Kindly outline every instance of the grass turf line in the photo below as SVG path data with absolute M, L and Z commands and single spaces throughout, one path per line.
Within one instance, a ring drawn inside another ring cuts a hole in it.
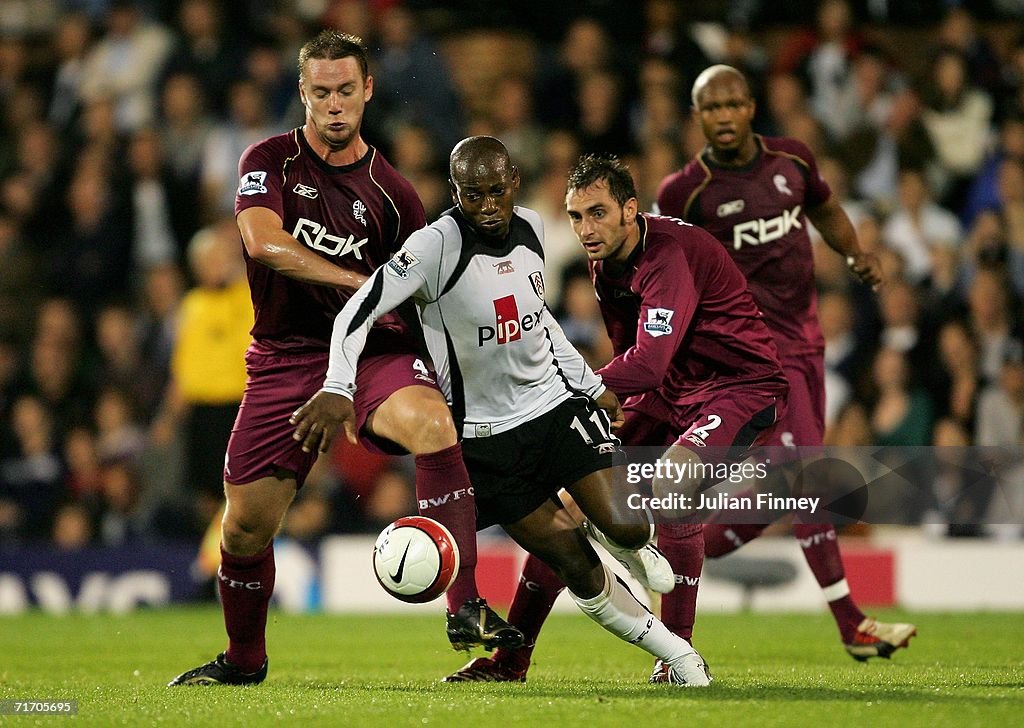
M 441 684 L 436 681 L 468 659 L 446 647 L 441 607 L 437 617 L 295 616 L 272 612 L 268 640 L 271 659 L 268 681 L 256 688 L 165 688 L 165 684 L 178 673 L 212 658 L 224 645 L 222 620 L 217 608 L 175 608 L 116 617 L 104 615 L 56 618 L 36 613 L 0 619 L 0 699 L 76 699 L 81 703 L 75 725 L 159 725 L 274 726 L 298 724 L 322 726 L 553 726 L 692 725 L 703 723 L 764 726 L 806 724 L 914 727 L 1015 725 L 1024 720 L 1024 658 L 1019 635 L 1024 633 L 1024 614 L 913 614 L 921 635 L 892 659 L 857 663 L 845 655 L 828 615 L 700 615 L 696 642 L 716 678 L 709 690 L 690 690 L 645 684 L 653 661 L 637 649 L 621 643 L 580 615 L 555 615 L 544 631 L 527 684 Z M 0 716 L 0 724 L 53 726 L 55 716 Z M 883 612 L 882 619 L 908 619 L 907 613 Z

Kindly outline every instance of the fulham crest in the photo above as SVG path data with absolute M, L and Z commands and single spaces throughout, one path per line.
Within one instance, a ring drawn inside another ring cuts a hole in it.
M 543 274 L 539 271 L 535 271 L 529 275 L 529 279 L 536 295 L 543 301 L 544 299 L 544 285 Z

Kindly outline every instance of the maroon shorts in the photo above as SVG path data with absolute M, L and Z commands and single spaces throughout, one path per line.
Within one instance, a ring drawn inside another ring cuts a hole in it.
M 786 409 L 768 440 L 762 444 L 773 446 L 820 446 L 823 441 L 825 425 L 824 419 L 825 407 L 824 362 L 821 354 L 808 354 L 798 357 L 783 358 L 782 365 L 790 386 Z
M 244 394 L 232 431 L 225 460 L 224 480 L 232 484 L 244 484 L 269 476 L 282 469 L 294 472 L 300 488 L 316 459 L 316 453 L 304 453 L 299 443 L 292 439 L 294 428 L 289 422 L 290 416 L 323 386 L 328 360 L 326 352 L 295 355 L 257 353 L 251 349 L 246 354 L 247 380 Z M 372 329 L 358 364 L 354 405 L 361 442 L 368 449 L 396 454 L 404 452 L 398 445 L 365 433 L 365 423 L 370 414 L 398 389 L 416 385 L 437 388 L 434 374 L 424 364 L 411 341 L 391 330 Z
M 717 392 L 705 401 L 691 404 L 671 405 L 656 391 L 630 399 L 624 404 L 625 424 L 616 434 L 625 445 L 667 446 L 677 444 L 691 449 L 709 447 L 746 449 L 754 445 L 763 445 L 771 438 L 780 415 L 786 409 L 786 399 L 783 391 L 774 397 L 760 390 L 735 387 Z

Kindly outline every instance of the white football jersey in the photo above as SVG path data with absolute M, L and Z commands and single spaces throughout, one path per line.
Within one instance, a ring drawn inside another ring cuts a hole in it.
M 389 262 L 379 268 L 349 301 L 335 320 L 325 390 L 352 397 L 358 359 L 373 321 L 412 297 L 416 302 L 428 349 L 436 369 L 439 385 L 451 405 L 455 422 L 467 439 L 504 432 L 545 413 L 569 397 L 580 392 L 596 398 L 605 388 L 568 339 L 544 302 L 543 228 L 540 216 L 530 209 L 515 207 L 509 236 L 497 248 L 492 241 L 476 233 L 454 207 L 436 222 L 412 234 Z

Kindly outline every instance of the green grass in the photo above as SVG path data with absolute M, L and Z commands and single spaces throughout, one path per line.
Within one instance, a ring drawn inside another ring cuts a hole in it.
M 546 627 L 527 684 L 442 684 L 436 680 L 465 661 L 446 647 L 441 618 L 272 615 L 269 633 L 270 669 L 269 680 L 257 688 L 164 688 L 173 675 L 210 658 L 224 643 L 220 613 L 215 607 L 144 612 L 125 617 L 91 616 L 52 617 L 36 614 L 0 619 L 0 699 L 77 699 L 81 703 L 75 725 L 344 726 L 588 726 L 836 726 L 1013 726 L 1024 721 L 1024 614 L 914 615 L 921 635 L 891 661 L 855 662 L 844 654 L 828 615 L 700 615 L 698 645 L 711 667 L 716 681 L 705 691 L 646 685 L 651 661 L 643 652 L 619 642 L 580 615 L 556 615 Z M 59 717 L 0 716 L 0 725 L 59 725 Z M 880 618 L 907 618 L 905 614 L 886 612 Z

